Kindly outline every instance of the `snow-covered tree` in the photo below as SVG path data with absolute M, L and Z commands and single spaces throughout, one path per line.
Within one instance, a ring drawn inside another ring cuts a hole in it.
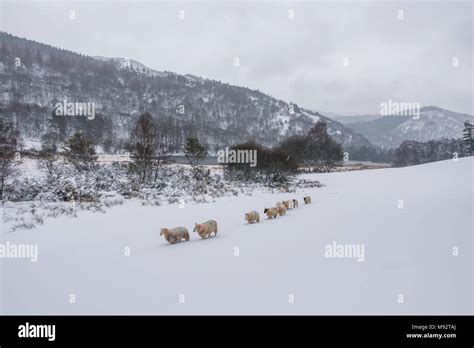
M 74 135 L 65 141 L 65 150 L 64 154 L 67 160 L 75 166 L 77 170 L 82 171 L 86 171 L 92 169 L 94 165 L 97 158 L 94 141 L 82 132 L 76 132 Z
M 308 132 L 308 143 L 305 149 L 304 159 L 309 165 L 314 166 L 320 171 L 324 171 L 334 166 L 337 161 L 341 161 L 343 158 L 343 154 L 341 145 L 334 141 L 329 135 L 327 131 L 327 124 L 322 121 L 318 121 L 314 127 Z
M 56 139 L 57 137 L 55 133 L 49 132 L 42 136 L 41 141 L 41 149 L 38 154 L 38 163 L 41 168 L 45 169 L 48 175 L 52 176 L 56 167 L 56 163 L 58 158 Z
M 463 132 L 464 152 L 466 156 L 472 156 L 474 152 L 474 147 L 473 130 L 473 126 L 469 121 L 465 121 L 464 126 Z
M 207 155 L 207 151 L 206 147 L 202 144 L 201 144 L 197 138 L 193 138 L 191 137 L 186 139 L 186 143 L 184 147 L 184 153 L 190 164 L 193 168 L 197 166 Z
M 15 129 L 12 123 L 0 118 L 0 200 L 3 201 L 4 199 L 4 195 L 5 185 L 8 178 L 12 177 L 15 172 L 15 166 L 17 163 L 17 151 L 19 135 Z
M 156 154 L 156 126 L 150 113 L 144 113 L 137 120 L 131 133 L 129 149 L 133 163 L 133 169 L 138 174 L 140 183 L 144 183 L 150 181 L 154 168 L 154 162 Z

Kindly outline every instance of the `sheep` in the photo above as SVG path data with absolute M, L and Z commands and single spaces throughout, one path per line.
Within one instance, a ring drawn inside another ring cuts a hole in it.
M 278 201 L 276 207 L 279 215 L 281 216 L 285 215 L 287 210 L 284 204 L 285 203 L 279 202 Z
M 304 203 L 307 204 L 311 204 L 311 197 L 309 196 L 305 196 L 304 199 Z
M 258 212 L 256 211 L 251 211 L 245 214 L 245 220 L 249 221 L 247 222 L 249 223 L 258 222 L 256 223 L 260 222 L 260 217 Z
M 267 215 L 268 219 L 275 218 L 277 217 L 278 213 L 278 212 L 277 208 L 273 207 L 269 208 L 264 208 L 264 213 Z
M 217 222 L 214 220 L 210 220 L 200 224 L 195 223 L 195 228 L 194 226 L 193 232 L 197 232 L 202 239 L 204 239 L 212 235 L 213 232 L 216 237 L 218 231 Z
M 172 228 L 170 229 L 166 228 L 162 228 L 160 232 L 160 236 L 164 234 L 164 237 L 170 244 L 174 244 L 184 239 L 185 241 L 189 241 L 190 237 L 188 231 L 185 227 L 175 227 L 177 228 Z
M 294 199 L 293 200 L 293 204 L 294 208 L 297 208 L 298 206 L 298 200 Z
M 293 209 L 294 205 L 293 207 L 293 201 L 291 200 L 286 200 L 288 201 L 283 201 L 283 203 L 286 209 L 288 210 Z

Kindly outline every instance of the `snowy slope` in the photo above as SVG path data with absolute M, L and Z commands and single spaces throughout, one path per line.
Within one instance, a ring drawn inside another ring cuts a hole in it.
M 309 175 L 327 185 L 293 194 L 259 194 L 221 199 L 213 204 L 180 206 L 141 206 L 136 200 L 108 210 L 106 214 L 83 212 L 77 219 L 64 217 L 49 221 L 33 230 L 2 234 L 3 243 L 39 243 L 39 260 L 35 263 L 19 259 L 1 259 L 2 312 L 9 314 L 91 313 L 210 314 L 288 313 L 297 314 L 387 314 L 463 314 L 472 313 L 472 263 L 473 199 L 472 172 L 474 161 L 473 157 L 452 161 L 446 161 L 405 168 Z M 194 223 L 215 218 L 221 224 L 218 237 L 200 241 L 192 232 L 191 242 L 169 245 L 158 235 L 161 226 L 185 226 L 191 229 Z M 272 205 L 279 199 L 296 196 L 300 201 L 305 193 L 313 196 L 313 204 L 300 207 L 272 221 L 264 219 L 259 224 L 247 225 L 242 217 L 246 211 Z M 325 258 L 324 247 L 333 242 L 365 245 L 365 260 Z M 70 294 L 76 295 L 77 303 L 69 304 Z M 452 249 L 459 246 L 459 256 L 452 256 Z M 131 249 L 130 257 L 123 254 L 127 245 Z M 404 303 L 397 303 L 399 293 L 404 295 Z M 234 256 L 235 247 L 239 248 L 240 256 Z M 403 200 L 404 208 L 398 208 L 399 200 Z M 184 295 L 185 303 L 179 303 L 180 295 Z M 288 301 L 290 295 L 294 295 L 294 304 Z
M 155 76 L 162 77 L 177 76 L 177 74 L 170 72 L 162 72 L 151 69 L 145 65 L 132 59 L 116 57 L 112 58 L 98 56 L 92 57 L 100 61 L 112 61 L 116 63 L 119 68 L 124 69 L 132 69 L 140 73 L 144 74 L 148 76 Z M 189 78 L 190 79 L 194 78 L 191 75 Z
M 420 141 L 425 141 L 442 138 L 461 138 L 465 120 L 468 120 L 472 122 L 474 118 L 469 115 L 457 113 L 431 106 L 429 107 L 422 108 L 420 116 L 418 119 L 411 118 L 396 127 L 398 132 L 402 134 L 404 139 L 408 138 Z
M 87 124 L 96 132 L 102 143 L 105 133 L 110 141 L 127 138 L 138 116 L 146 110 L 161 122 L 176 146 L 182 148 L 182 134 L 187 134 L 190 130 L 213 151 L 250 140 L 254 140 L 265 146 L 272 147 L 289 136 L 301 133 L 306 134 L 318 119 L 326 121 L 330 135 L 344 146 L 358 147 L 371 145 L 368 140 L 342 124 L 310 110 L 304 110 L 297 105 L 280 100 L 259 91 L 218 81 L 185 74 L 154 70 L 135 60 L 124 58 L 91 57 L 14 36 L 0 31 L 0 41 L 9 48 L 9 53 L 0 55 L 0 116 L 16 121 L 22 137 L 40 139 L 47 129 L 48 116 L 52 114 L 57 101 L 93 102 L 96 108 L 96 118 Z M 85 128 L 82 118 L 66 118 L 64 131 L 69 135 Z M 31 57 L 31 63 L 23 65 L 21 70 L 11 66 L 13 61 L 27 51 Z M 51 56 L 57 57 L 58 63 L 52 64 L 48 61 Z
M 380 116 L 376 119 L 351 123 L 345 123 L 346 126 L 365 136 L 372 144 L 383 147 L 398 147 L 403 141 L 412 140 L 423 142 L 445 138 L 449 139 L 456 138 L 454 139 L 462 138 L 464 125 L 464 121 L 474 122 L 474 117 L 470 115 L 458 113 L 432 106 L 428 106 L 420 109 L 420 113 L 419 117 L 405 116 Z

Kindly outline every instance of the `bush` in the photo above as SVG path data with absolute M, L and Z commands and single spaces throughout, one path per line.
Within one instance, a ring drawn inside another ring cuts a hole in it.
M 225 177 L 230 180 L 235 180 L 247 182 L 251 182 L 264 183 L 268 185 L 281 184 L 289 181 L 292 175 L 296 173 L 298 166 L 297 162 L 286 152 L 280 148 L 272 149 L 266 148 L 252 141 L 234 146 L 229 150 L 240 151 L 256 151 L 257 163 L 253 168 L 249 163 L 228 163 L 224 169 Z

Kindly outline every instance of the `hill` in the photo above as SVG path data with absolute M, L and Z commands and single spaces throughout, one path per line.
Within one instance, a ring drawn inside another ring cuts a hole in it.
M 443 138 L 452 139 L 457 139 L 462 138 L 462 133 L 464 126 L 464 121 L 469 120 L 472 124 L 474 121 L 474 117 L 470 115 L 454 112 L 433 106 L 427 106 L 420 109 L 419 117 L 392 115 L 394 116 L 382 116 L 372 120 L 350 123 L 346 123 L 346 126 L 363 135 L 373 144 L 385 148 L 393 148 L 398 147 L 404 140 L 412 140 L 420 142 L 426 142 L 432 140 L 438 140 Z
M 275 98 L 259 91 L 227 84 L 223 82 L 169 72 L 158 72 L 130 59 L 118 58 L 90 57 L 0 32 L 0 78 L 2 82 L 0 89 L 0 116 L 14 119 L 24 138 L 38 138 L 48 129 L 56 103 L 64 101 L 90 103 L 95 106 L 95 118 L 88 121 L 86 117 L 63 117 L 57 122 L 63 137 L 69 136 L 79 128 L 91 133 L 102 144 L 110 144 L 127 137 L 137 116 L 146 111 L 155 117 L 173 145 L 180 148 L 187 136 L 197 136 L 213 150 L 252 139 L 270 147 L 291 134 L 305 133 L 317 120 L 327 121 L 330 135 L 345 146 L 360 146 L 369 144 L 367 139 L 341 124 L 318 113 Z

